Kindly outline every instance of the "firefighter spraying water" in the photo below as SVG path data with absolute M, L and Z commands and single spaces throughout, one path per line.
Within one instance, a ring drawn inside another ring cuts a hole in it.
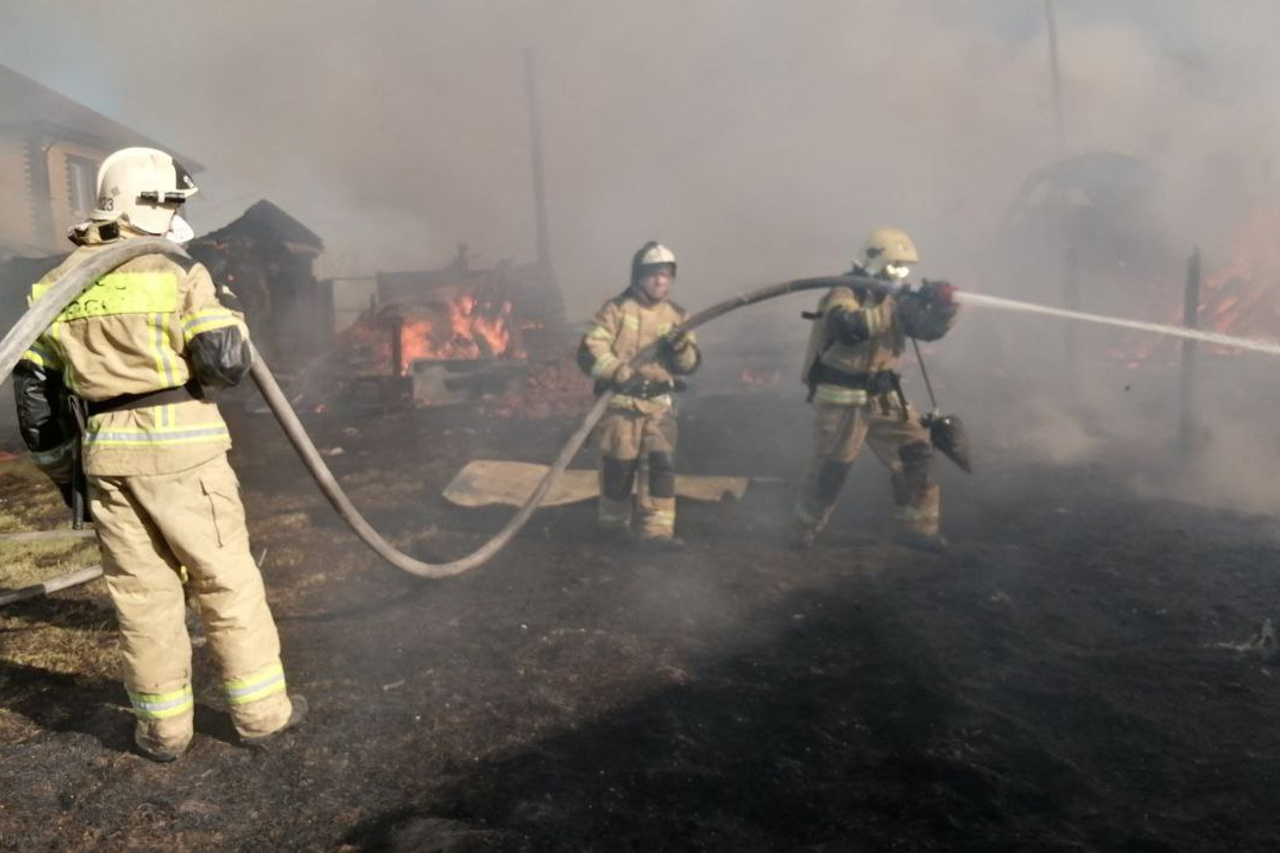
M 199 387 L 233 384 L 247 368 L 322 491 L 361 539 L 396 568 L 424 577 L 445 577 L 485 564 L 522 528 L 612 404 L 616 391 L 636 398 L 633 375 L 652 379 L 655 359 L 688 373 L 698 361 L 688 332 L 739 308 L 804 290 L 827 290 L 806 376 L 817 405 L 816 428 L 841 440 L 817 447 L 796 513 L 816 533 L 843 479 L 827 472 L 835 464 L 845 469 L 870 431 L 887 449 L 905 529 L 926 547 L 937 545 L 937 492 L 927 468 L 935 448 L 964 463 L 957 420 L 934 411 L 923 417 L 904 403 L 893 382 L 868 377 L 891 372 L 907 338 L 933 340 L 947 332 L 958 305 L 1032 313 L 1201 341 L 1279 356 L 1280 344 L 1060 309 L 960 291 L 937 281 L 907 289 L 900 274 L 919 258 L 902 233 L 874 235 L 858 265 L 847 275 L 793 280 L 760 288 L 687 316 L 674 312 L 659 334 L 615 354 L 599 397 L 524 505 L 500 532 L 471 554 L 439 564 L 403 554 L 369 525 L 342 491 L 259 356 L 254 358 L 239 315 L 216 299 L 212 283 L 176 244 L 186 233 L 175 213 L 195 187 L 166 154 L 137 155 L 150 176 L 144 185 L 109 174 L 98 215 L 75 233 L 80 250 L 39 284 L 31 308 L 0 342 L 0 372 L 14 370 L 25 439 L 51 477 L 73 501 L 70 431 L 83 430 L 90 499 L 126 642 L 126 679 L 139 720 L 138 745 L 145 754 L 162 761 L 178 757 L 190 739 L 191 702 L 189 657 L 182 620 L 182 567 L 191 573 L 203 611 L 215 617 L 208 628 L 241 736 L 248 743 L 297 723 L 306 707 L 285 693 L 276 634 L 248 548 L 233 474 L 226 465 L 227 429 Z M 60 401 L 70 391 L 80 398 L 83 423 L 67 421 Z M 220 640 L 221 625 L 235 622 L 251 643 Z M 223 608 L 221 589 L 252 589 Z M 103 171 L 131 162 L 122 151 Z M 863 350 L 889 342 L 881 357 Z M 604 349 L 593 354 L 592 368 L 600 365 Z

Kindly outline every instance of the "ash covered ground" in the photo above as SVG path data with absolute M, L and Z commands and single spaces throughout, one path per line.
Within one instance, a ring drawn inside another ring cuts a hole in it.
M 1210 505 L 1179 489 L 1164 431 L 1141 442 L 1106 434 L 1083 418 L 1066 439 L 1020 409 L 969 411 L 978 471 L 972 478 L 941 462 L 947 555 L 926 555 L 890 544 L 888 477 L 869 454 L 858 464 L 830 531 L 810 553 L 787 550 L 791 485 L 807 447 L 809 415 L 797 393 L 751 389 L 689 397 L 682 410 L 681 471 L 773 477 L 735 504 L 682 504 L 679 528 L 690 546 L 675 556 L 619 552 L 594 539 L 591 504 L 547 510 L 492 564 L 450 581 L 421 581 L 380 564 L 339 522 L 269 419 L 242 415 L 232 425 L 250 524 L 281 630 L 292 685 L 312 702 L 310 722 L 267 754 L 235 746 L 206 654 L 197 649 L 197 741 L 177 766 L 157 766 L 130 753 L 130 718 L 108 654 L 48 656 L 51 639 L 111 652 L 114 619 L 100 583 L 5 608 L 0 659 L 0 849 L 372 849 L 462 851 L 619 850 L 1257 850 L 1280 850 L 1280 663 L 1257 633 L 1263 619 L 1280 617 L 1280 540 L 1274 515 Z M 547 461 L 576 423 L 559 415 L 532 421 L 455 407 L 348 420 L 332 414 L 307 421 L 352 497 L 384 533 L 421 558 L 455 557 L 484 541 L 510 511 L 453 509 L 438 492 L 468 458 Z M 11 500 L 24 483 L 7 473 L 0 484 Z

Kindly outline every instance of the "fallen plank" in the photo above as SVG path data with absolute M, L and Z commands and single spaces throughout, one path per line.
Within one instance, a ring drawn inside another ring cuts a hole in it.
M 545 465 L 499 460 L 476 460 L 467 464 L 443 490 L 443 496 L 456 506 L 475 507 L 502 504 L 520 507 L 525 503 L 549 468 Z M 693 500 L 712 501 L 743 498 L 749 482 L 747 477 L 697 475 L 677 475 L 677 496 Z M 569 469 L 552 488 L 542 502 L 541 506 L 559 506 L 593 499 L 599 494 L 597 476 L 595 470 Z

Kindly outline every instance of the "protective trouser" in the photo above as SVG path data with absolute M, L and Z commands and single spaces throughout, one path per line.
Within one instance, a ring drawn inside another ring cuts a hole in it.
M 804 470 L 795 505 L 796 522 L 799 527 L 817 532 L 826 525 L 852 465 L 866 442 L 891 472 L 896 520 L 906 530 L 930 536 L 938 533 L 940 494 L 932 475 L 933 451 L 927 430 L 921 425 L 918 414 L 908 405 L 904 419 L 902 407 L 895 401 L 879 398 L 866 405 L 837 405 L 818 403 L 814 405 L 813 450 Z
M 669 410 L 656 414 L 648 415 L 632 411 L 608 411 L 598 425 L 600 494 L 598 513 L 600 527 L 605 530 L 625 531 L 631 528 L 641 539 L 668 539 L 674 536 L 676 516 L 676 491 L 674 457 L 678 431 L 676 417 Z
M 231 717 L 240 734 L 251 738 L 272 733 L 286 724 L 291 712 L 281 661 L 277 630 L 267 604 L 261 575 L 251 555 L 238 481 L 224 453 L 193 468 L 171 474 L 131 476 L 90 477 L 92 505 L 108 588 L 118 615 L 124 664 L 124 682 L 138 720 L 136 738 L 140 745 L 153 751 L 177 753 L 185 749 L 192 737 L 194 705 L 191 684 L 191 646 L 186 627 L 181 567 L 185 566 L 203 619 L 208 643 L 221 674 Z

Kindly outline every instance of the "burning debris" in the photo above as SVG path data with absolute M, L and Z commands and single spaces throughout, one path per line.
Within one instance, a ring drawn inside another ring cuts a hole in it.
M 525 409 L 512 395 L 539 393 L 531 386 L 559 373 L 554 366 L 570 336 L 558 290 L 549 276 L 537 266 L 520 267 L 504 262 L 490 269 L 473 269 L 465 244 L 448 266 L 434 270 L 377 274 L 375 299 L 353 324 L 337 336 L 334 349 L 326 361 L 325 399 L 339 396 L 354 407 L 388 409 L 470 403 L 497 397 L 507 399 L 506 408 Z M 530 380 L 531 365 L 545 364 Z M 557 378 L 548 382 L 558 386 L 566 384 Z
M 1199 309 L 1202 328 L 1225 334 L 1264 339 L 1280 339 L 1280 210 L 1268 209 L 1256 212 L 1236 234 L 1229 247 L 1229 262 L 1205 278 Z
M 519 329 L 512 323 L 512 302 L 496 289 L 488 286 L 474 291 L 452 286 L 434 290 L 428 299 L 417 302 L 399 302 L 371 308 L 352 326 L 339 335 L 338 346 L 345 364 L 358 374 L 409 376 L 417 361 L 497 360 L 522 360 L 528 357 L 520 343 Z

